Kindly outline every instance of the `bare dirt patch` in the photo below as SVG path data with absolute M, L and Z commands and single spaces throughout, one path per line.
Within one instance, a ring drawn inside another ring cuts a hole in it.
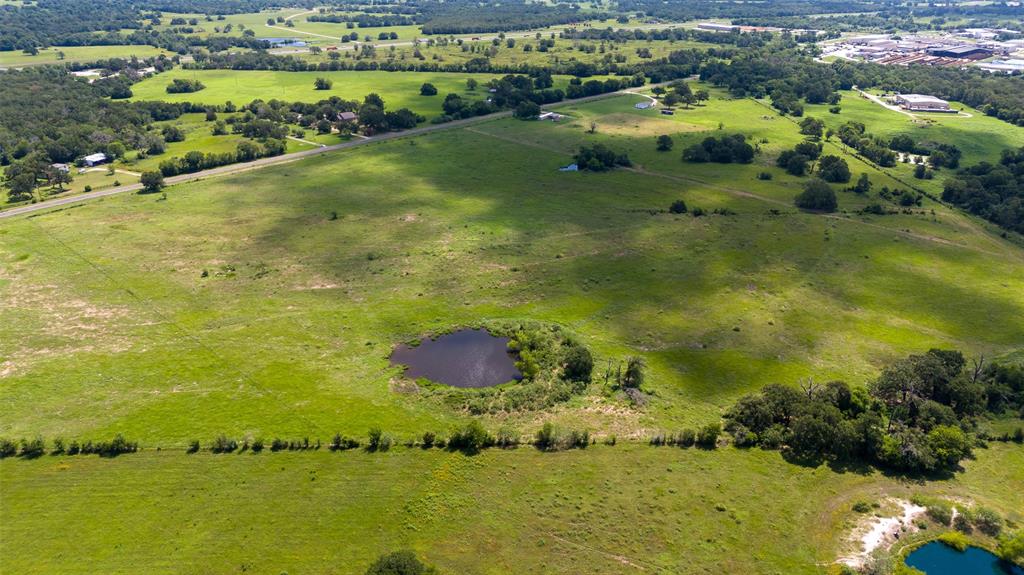
M 693 124 L 670 120 L 660 115 L 645 116 L 636 114 L 624 113 L 616 113 L 599 117 L 595 121 L 599 132 L 617 135 L 642 136 L 655 136 L 663 134 L 703 131 L 707 128 Z
M 840 562 L 855 568 L 863 567 L 868 559 L 877 550 L 888 550 L 897 540 L 901 538 L 904 532 L 911 533 L 918 530 L 913 521 L 927 510 L 922 507 L 905 500 L 896 499 L 889 501 L 897 507 L 896 515 L 890 513 L 883 516 L 867 516 L 854 529 L 850 538 L 857 548 L 855 552 L 839 559 Z

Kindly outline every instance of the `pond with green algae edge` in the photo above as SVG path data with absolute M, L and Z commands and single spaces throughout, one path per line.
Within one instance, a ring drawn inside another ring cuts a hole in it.
M 405 375 L 413 379 L 424 378 L 434 382 L 461 388 L 484 388 L 519 380 L 523 377 L 515 365 L 515 359 L 508 349 L 510 338 L 495 336 L 485 329 L 464 329 L 429 339 L 424 339 L 417 345 L 398 345 L 390 355 L 391 364 L 406 367 Z
M 969 546 L 962 552 L 940 542 L 934 541 L 910 552 L 905 561 L 907 565 L 923 572 L 927 575 L 1024 575 L 1024 568 L 1000 560 L 997 556 L 986 550 L 977 547 Z

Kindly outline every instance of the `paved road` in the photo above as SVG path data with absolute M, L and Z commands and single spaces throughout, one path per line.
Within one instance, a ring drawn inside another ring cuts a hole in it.
M 199 180 L 222 175 L 234 174 L 290 162 L 313 156 L 394 139 L 417 136 L 433 132 L 455 129 L 478 123 L 511 116 L 511 111 L 502 111 L 487 115 L 454 121 L 442 124 L 430 125 L 399 132 L 391 132 L 332 145 L 271 157 L 263 158 L 248 162 L 232 164 L 203 171 L 166 178 L 165 183 L 169 185 Z M 139 183 L 54 199 L 0 211 L 0 220 L 54 208 L 129 192 L 141 190 L 143 186 Z M 578 104 L 595 100 L 633 93 L 628 90 L 621 91 L 559 102 L 546 106 L 546 109 Z

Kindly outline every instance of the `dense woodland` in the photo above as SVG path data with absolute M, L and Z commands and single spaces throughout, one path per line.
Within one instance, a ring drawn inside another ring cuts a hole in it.
M 960 171 L 954 178 L 946 180 L 943 193 L 943 199 L 991 221 L 1007 229 L 1024 234 L 1024 147 L 1017 150 L 1004 150 L 998 163 L 983 162 Z
M 585 18 L 576 10 L 563 5 L 559 5 L 552 7 L 541 4 L 529 4 L 523 1 L 505 2 L 498 4 L 485 4 L 464 0 L 456 0 L 442 3 L 421 3 L 425 14 L 423 29 L 424 34 L 458 34 L 484 32 L 497 32 L 538 28 L 581 21 Z M 587 18 L 600 18 L 607 15 L 587 14 Z

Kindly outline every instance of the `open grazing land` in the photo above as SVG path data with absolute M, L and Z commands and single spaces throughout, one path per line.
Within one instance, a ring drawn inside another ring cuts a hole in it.
M 627 0 L 583 4 L 434 1 L 396 3 L 235 0 L 111 0 L 94 9 L 72 0 L 0 2 L 0 333 L 0 574 L 288 574 L 375 575 L 624 574 L 1021 575 L 1024 571 L 1024 114 L 1024 78 L 973 67 L 1011 54 L 1024 32 L 1011 5 L 919 6 L 799 0 L 786 4 Z M 871 55 L 926 32 L 930 42 L 963 42 L 946 57 L 892 66 Z

